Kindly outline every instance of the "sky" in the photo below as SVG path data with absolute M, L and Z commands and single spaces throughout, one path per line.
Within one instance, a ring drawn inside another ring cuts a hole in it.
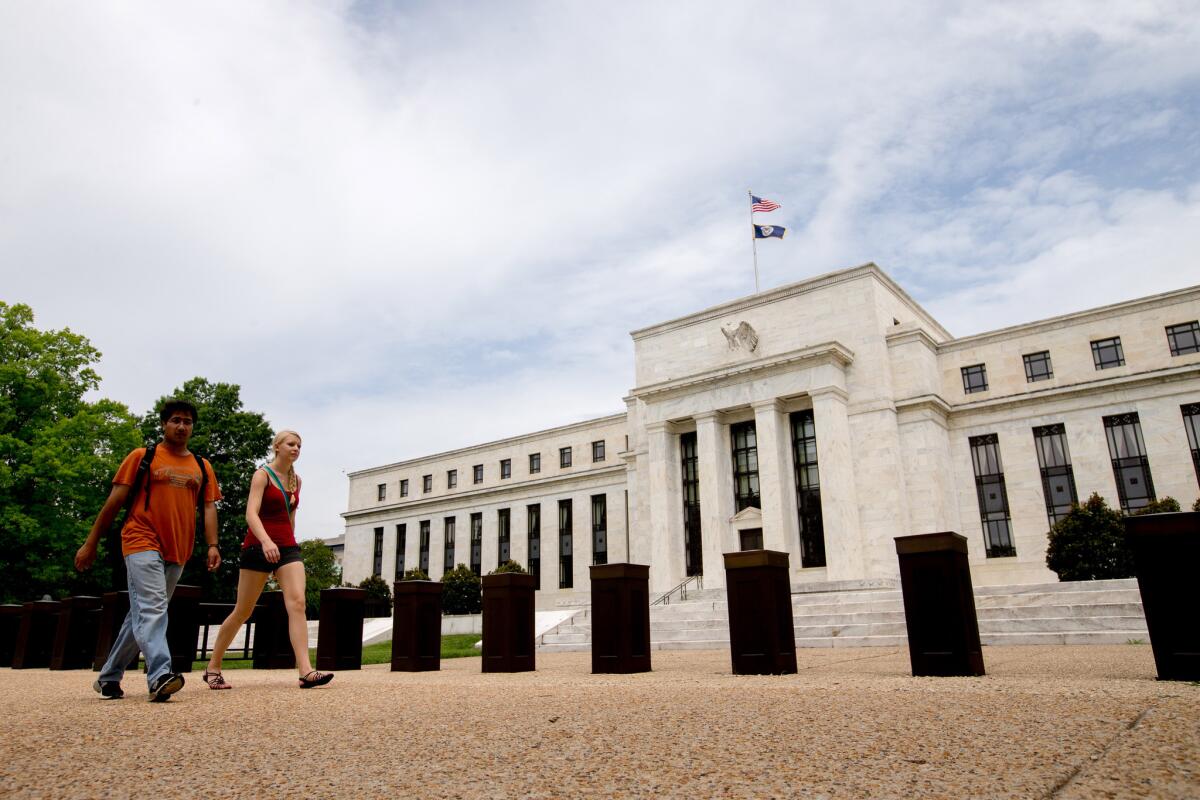
M 622 411 L 633 382 L 632 330 L 754 293 L 747 190 L 782 205 L 757 221 L 786 226 L 787 236 L 759 243 L 763 290 L 872 260 L 882 268 L 958 337 L 1200 283 L 1200 2 L 949 3 L 635 2 L 68 2 L 17 0 L 0 4 L 0 300 L 31 305 L 39 328 L 81 332 L 102 352 L 100 396 L 125 402 L 137 415 L 193 375 L 240 385 L 245 407 L 303 435 L 301 539 L 342 534 L 349 472 Z

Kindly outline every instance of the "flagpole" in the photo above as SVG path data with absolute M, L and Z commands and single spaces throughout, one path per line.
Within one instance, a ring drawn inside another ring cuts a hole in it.
M 750 211 L 751 225 L 752 247 L 754 268 L 755 284 L 755 294 L 759 293 L 759 273 L 757 261 L 756 237 L 756 233 L 754 225 L 753 208 L 753 197 L 752 190 L 748 190 L 748 194 L 750 198 Z

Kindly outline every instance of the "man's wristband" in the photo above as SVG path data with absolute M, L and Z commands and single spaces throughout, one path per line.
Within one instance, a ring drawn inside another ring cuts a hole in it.
M 219 548 L 218 544 L 208 544 L 208 548 L 215 548 L 219 549 Z

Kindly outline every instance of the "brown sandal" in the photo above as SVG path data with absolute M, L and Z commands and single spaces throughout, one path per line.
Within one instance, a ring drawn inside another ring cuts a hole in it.
M 221 672 L 210 672 L 205 669 L 202 680 L 207 684 L 210 689 L 215 690 L 232 689 L 232 685 L 226 682 Z
M 323 673 L 313 670 L 299 678 L 299 688 L 304 689 L 312 688 L 327 685 L 335 676 L 331 673 Z

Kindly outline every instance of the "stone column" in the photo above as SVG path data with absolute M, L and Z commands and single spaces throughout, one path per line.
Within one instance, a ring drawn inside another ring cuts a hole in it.
M 865 575 L 864 547 L 860 531 L 856 485 L 847 411 L 847 392 L 833 386 L 816 389 L 811 392 L 821 488 L 822 513 L 827 561 L 828 580 L 849 580 Z
M 684 579 L 682 492 L 679 437 L 668 422 L 656 422 L 646 426 L 649 456 L 651 559 L 651 592 L 664 592 Z
M 764 548 L 772 550 L 788 552 L 793 571 L 800 566 L 799 534 L 790 441 L 790 427 L 781 405 L 776 398 L 753 403 L 758 454 L 760 499 L 763 522 Z
M 736 551 L 738 547 L 730 532 L 729 520 L 734 514 L 734 489 L 732 471 L 732 459 L 728 426 L 723 423 L 717 411 L 694 415 L 697 437 L 698 475 L 700 491 L 700 511 L 702 530 L 702 548 L 705 588 L 725 587 L 724 553 Z
M 528 570 L 528 521 L 527 504 L 522 501 L 511 506 L 510 519 L 510 557 Z M 457 538 L 456 540 L 456 553 L 457 551 Z

